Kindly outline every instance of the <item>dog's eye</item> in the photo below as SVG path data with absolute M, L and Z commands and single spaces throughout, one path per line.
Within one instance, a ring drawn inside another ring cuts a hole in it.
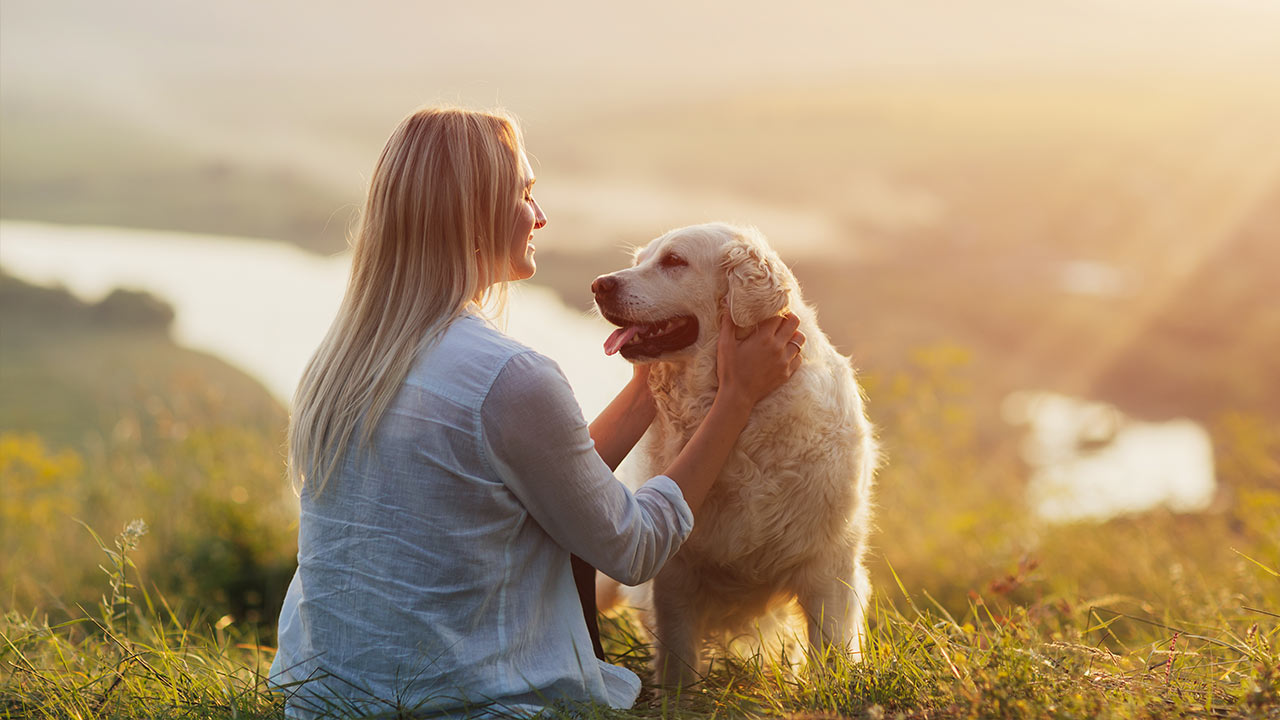
M 673 253 L 668 254 L 663 256 L 660 261 L 660 266 L 664 268 L 668 268 L 683 267 L 688 265 L 687 261 L 678 255 Z

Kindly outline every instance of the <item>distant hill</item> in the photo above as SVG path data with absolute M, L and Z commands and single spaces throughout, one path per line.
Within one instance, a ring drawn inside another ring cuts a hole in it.
M 274 435 L 282 431 L 287 414 L 259 382 L 217 358 L 177 346 L 168 334 L 174 311 L 164 302 L 147 294 L 118 289 L 98 303 L 85 303 L 63 289 L 34 286 L 0 271 L 0 431 L 34 432 L 60 445 L 83 446 L 87 437 L 109 437 L 124 416 L 146 415 L 146 408 L 162 397 L 167 405 L 199 404 L 202 413 L 214 413 L 223 423 L 261 429 Z
M 231 158 L 196 145 L 182 145 L 135 124 L 118 121 L 105 114 L 97 114 L 88 122 L 76 106 L 20 105 L 4 110 L 0 138 L 4 151 L 0 167 L 0 217 L 70 224 L 98 225 L 280 239 L 317 252 L 330 253 L 346 248 L 348 228 L 358 200 L 355 182 L 348 197 L 334 191 L 295 167 L 263 166 L 245 157 Z

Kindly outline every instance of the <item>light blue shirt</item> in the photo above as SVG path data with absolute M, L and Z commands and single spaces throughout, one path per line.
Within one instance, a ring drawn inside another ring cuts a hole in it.
M 653 577 L 691 532 L 694 518 L 677 485 L 665 476 L 655 477 L 633 494 L 612 473 L 598 455 L 567 381 L 553 361 L 510 339 L 474 315 L 454 321 L 434 345 L 420 354 L 366 449 L 349 452 L 323 492 L 302 490 L 298 564 L 279 618 L 279 649 L 269 676 L 288 693 L 288 717 L 409 712 L 421 715 L 535 711 L 557 701 L 589 701 L 630 708 L 640 688 L 634 672 L 595 659 L 568 559 L 572 552 L 620 582 L 633 585 Z

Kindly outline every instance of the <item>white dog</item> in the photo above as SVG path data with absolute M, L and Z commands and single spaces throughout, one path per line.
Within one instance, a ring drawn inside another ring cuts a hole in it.
M 806 615 L 809 641 L 813 649 L 842 648 L 859 657 L 870 585 L 864 565 L 877 449 L 849 359 L 839 354 L 816 323 L 814 310 L 803 303 L 796 279 L 758 232 L 718 223 L 678 229 L 655 240 L 637 254 L 633 267 L 597 278 L 592 287 L 600 313 L 619 327 L 604 346 L 635 363 L 654 362 L 649 381 L 659 411 L 642 455 L 646 476 L 660 472 L 672 462 L 708 412 L 717 388 L 716 351 L 720 319 L 725 311 L 743 329 L 789 310 L 800 318 L 800 330 L 806 337 L 801 366 L 785 384 L 757 404 L 727 463 L 700 510 L 692 536 L 653 581 L 657 680 L 668 686 L 689 684 L 702 672 L 701 642 L 713 632 L 750 632 L 756 619 L 794 599 Z

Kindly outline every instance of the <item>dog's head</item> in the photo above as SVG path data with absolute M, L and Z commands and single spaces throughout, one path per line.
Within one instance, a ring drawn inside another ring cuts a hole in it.
M 787 309 L 795 280 L 787 267 L 770 248 L 757 230 L 717 223 L 680 228 L 659 237 L 638 252 L 630 268 L 596 278 L 592 285 L 597 307 L 605 318 L 619 327 L 604 344 L 607 354 L 621 353 L 627 360 L 640 361 L 671 358 L 708 345 L 716 337 L 723 312 L 727 312 L 738 327 L 750 327 Z

